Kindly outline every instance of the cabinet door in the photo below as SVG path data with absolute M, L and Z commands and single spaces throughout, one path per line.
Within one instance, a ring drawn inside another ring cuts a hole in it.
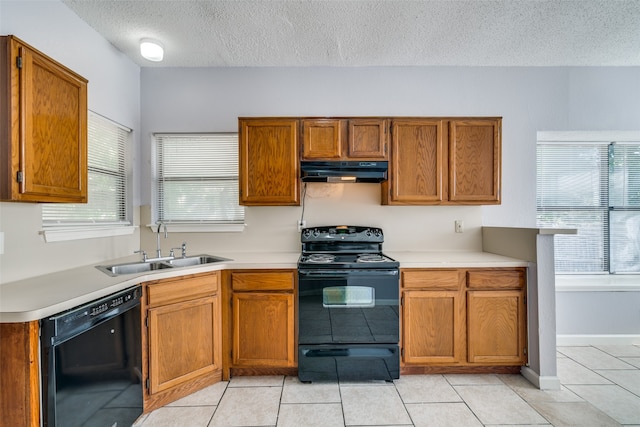
M 526 328 L 525 324 L 526 314 L 526 309 L 524 301 L 524 290 L 501 290 L 479 291 L 472 290 L 467 292 L 467 335 L 468 359 L 469 363 L 488 364 L 520 365 L 526 363 Z
M 389 175 L 389 180 L 383 184 L 383 204 L 439 204 L 446 196 L 443 185 L 443 158 L 443 122 L 439 120 L 394 120 L 392 124 Z
M 20 201 L 59 202 L 87 203 L 87 81 L 63 66 L 14 38 L 10 38 L 11 63 L 1 65 L 14 67 L 9 73 L 11 77 L 11 139 L 2 143 L 12 145 L 3 149 L 3 153 L 11 152 L 11 157 L 1 160 L 13 163 L 4 165 L 3 176 L 10 180 L 2 185 L 2 198 Z M 3 90 L 3 97 L 9 93 Z
M 343 121 L 336 119 L 306 119 L 302 121 L 303 135 L 303 139 L 302 143 L 303 147 L 302 159 L 307 160 L 332 159 L 339 159 L 342 155 L 342 140 L 344 136 L 343 126 L 342 125 Z
M 465 204 L 500 204 L 501 166 L 501 119 L 497 118 L 487 119 L 452 120 L 449 124 L 449 201 Z
M 0 323 L 0 377 L 1 381 L 0 394 L 0 411 L 1 415 L 0 426 L 15 426 L 36 427 L 40 426 L 40 383 L 39 362 L 40 358 L 39 347 L 39 336 L 40 330 L 38 320 L 26 323 Z
M 232 365 L 236 367 L 290 367 L 295 366 L 295 338 L 294 297 L 292 293 L 273 293 L 245 292 L 247 293 L 233 293 L 233 300 Z
M 387 153 L 387 121 L 383 119 L 350 119 L 348 128 L 349 132 L 348 141 L 347 157 L 355 159 L 372 159 L 385 160 L 388 158 Z
M 151 395 L 170 389 L 221 369 L 221 347 L 219 303 L 217 295 L 204 298 L 148 309 L 149 323 L 148 337 L 149 355 L 149 391 Z
M 405 291 L 403 302 L 403 362 L 408 365 L 441 364 L 455 364 L 464 359 L 464 310 L 463 299 L 459 291 Z
M 240 189 L 240 205 L 299 205 L 300 199 L 298 137 L 298 121 L 294 119 L 240 119 L 239 123 L 240 151 L 239 155 Z

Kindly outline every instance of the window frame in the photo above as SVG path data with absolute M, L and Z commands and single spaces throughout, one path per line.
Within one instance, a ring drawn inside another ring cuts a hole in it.
M 132 130 L 108 118 L 89 110 L 88 115 L 88 120 L 100 120 L 102 125 L 114 126 L 125 132 L 123 145 L 117 147 L 122 149 L 119 159 L 121 172 L 118 176 L 124 180 L 122 192 L 118 198 L 123 204 L 119 210 L 123 213 L 123 217 L 116 221 L 104 221 L 88 218 L 82 221 L 74 220 L 63 220 L 56 223 L 45 220 L 44 206 L 59 206 L 59 204 L 42 204 L 41 214 L 42 222 L 42 229 L 40 233 L 47 243 L 52 242 L 87 239 L 92 238 L 132 235 L 135 229 L 133 225 L 132 192 L 132 164 L 131 160 Z M 104 170 L 97 165 L 92 165 L 89 158 L 87 174 L 105 175 Z M 88 202 L 79 206 L 88 206 L 91 199 L 91 187 L 89 187 Z M 87 146 L 91 151 L 91 135 L 89 130 Z M 63 204 L 68 207 L 76 204 Z
M 232 136 L 236 139 L 234 141 L 236 160 L 236 172 L 232 180 L 235 182 L 235 188 L 239 189 L 239 179 L 238 138 L 239 136 L 237 132 L 156 132 L 151 135 L 152 155 L 152 173 L 153 179 L 152 192 L 152 209 L 151 216 L 152 224 L 146 224 L 154 233 L 157 229 L 158 220 L 167 226 L 168 232 L 182 232 L 186 233 L 197 232 L 242 232 L 246 226 L 245 221 L 246 214 L 245 207 L 239 204 L 239 196 L 236 200 L 238 209 L 242 211 L 242 218 L 228 221 L 215 221 L 203 219 L 197 220 L 170 220 L 160 217 L 160 210 L 163 202 L 160 201 L 160 194 L 162 190 L 162 179 L 161 175 L 159 142 L 158 138 L 169 138 L 174 137 L 183 138 L 187 138 L 192 136 L 198 138 L 216 135 Z M 216 180 L 213 178 L 209 177 L 205 180 Z
M 553 131 L 551 132 L 538 132 L 536 151 L 539 145 L 557 143 L 565 145 L 577 144 L 596 144 L 602 147 L 606 147 L 608 161 L 607 168 L 605 193 L 600 196 L 605 199 L 601 206 L 581 209 L 576 207 L 575 211 L 596 211 L 604 212 L 603 237 L 604 269 L 600 271 L 556 271 L 556 274 L 566 277 L 577 276 L 587 276 L 640 275 L 640 271 L 613 271 L 611 254 L 612 238 L 611 215 L 616 212 L 631 211 L 640 212 L 640 207 L 624 207 L 612 205 L 612 201 L 610 184 L 611 176 L 610 168 L 611 150 L 612 144 L 618 143 L 623 144 L 640 144 L 640 131 L 579 131 L 559 132 Z M 536 176 L 536 221 L 538 226 L 543 226 L 537 221 L 540 210 L 538 203 L 538 176 Z M 558 236 L 557 238 L 567 238 L 572 236 Z M 560 206 L 555 210 L 561 210 Z M 548 208 L 549 211 L 555 208 Z

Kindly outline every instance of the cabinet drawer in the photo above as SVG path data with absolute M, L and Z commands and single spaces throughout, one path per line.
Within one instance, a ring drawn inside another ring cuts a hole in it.
M 155 306 L 184 301 L 209 295 L 215 294 L 218 289 L 218 272 L 186 276 L 149 282 L 147 288 L 147 304 L 150 306 Z
M 231 278 L 232 290 L 237 291 L 262 290 L 281 290 L 292 291 L 294 288 L 296 273 L 293 269 L 286 271 L 264 271 L 242 272 L 231 272 Z
M 524 287 L 525 281 L 525 269 L 504 269 L 486 270 L 471 270 L 467 271 L 467 285 L 469 288 L 480 289 L 520 289 Z
M 458 270 L 402 270 L 402 288 L 418 288 L 439 289 L 456 290 L 460 289 L 460 274 Z

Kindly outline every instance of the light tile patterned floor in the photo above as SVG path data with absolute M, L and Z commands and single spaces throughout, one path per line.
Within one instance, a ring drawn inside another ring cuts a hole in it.
M 139 418 L 136 427 L 287 426 L 414 426 L 418 427 L 527 426 L 640 426 L 640 346 L 558 347 L 558 375 L 562 383 L 561 391 L 540 391 L 519 375 L 407 375 L 394 382 L 336 383 L 301 384 L 296 377 L 235 377 L 229 382 L 221 382 Z

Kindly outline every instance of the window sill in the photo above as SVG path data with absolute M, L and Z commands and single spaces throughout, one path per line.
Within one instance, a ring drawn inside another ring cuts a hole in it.
M 46 243 L 77 240 L 96 238 L 121 236 L 134 234 L 135 226 L 118 227 L 106 227 L 102 228 L 94 227 L 78 228 L 56 229 L 50 229 L 39 231 Z
M 163 227 L 166 224 L 168 232 L 172 233 L 176 232 L 181 233 L 218 232 L 243 232 L 246 224 L 204 224 L 206 223 L 198 224 L 181 224 L 163 223 Z M 147 227 L 154 232 L 157 232 L 158 224 L 148 224 Z
M 565 292 L 609 292 L 632 291 L 640 291 L 640 274 L 626 274 L 612 275 L 604 274 L 602 275 L 556 275 L 555 278 L 556 291 Z

